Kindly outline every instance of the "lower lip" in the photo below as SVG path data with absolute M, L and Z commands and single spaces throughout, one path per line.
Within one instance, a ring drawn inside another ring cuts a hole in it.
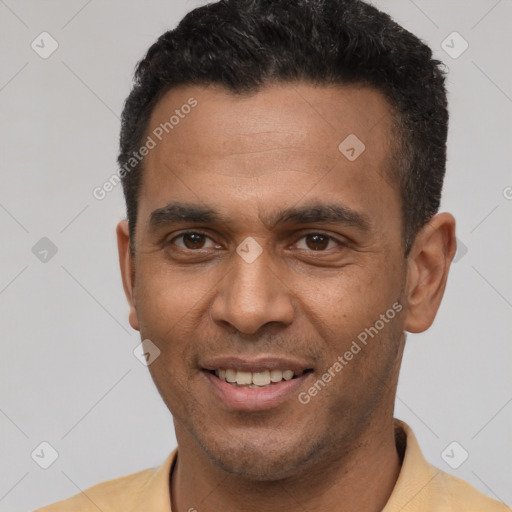
M 229 384 L 207 371 L 203 371 L 212 387 L 215 394 L 229 409 L 233 409 L 241 411 L 259 411 L 273 408 L 284 402 L 292 396 L 298 394 L 298 391 L 310 374 L 309 372 L 290 380 L 272 384 L 267 387 L 259 389 L 239 387 Z

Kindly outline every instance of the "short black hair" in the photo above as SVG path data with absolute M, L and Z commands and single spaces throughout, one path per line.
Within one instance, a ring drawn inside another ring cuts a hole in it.
M 384 94 L 392 108 L 395 122 L 391 175 L 399 190 L 402 202 L 404 247 L 406 256 L 418 231 L 438 211 L 446 165 L 446 145 L 448 121 L 445 75 L 441 62 L 432 58 L 432 52 L 426 44 L 392 20 L 390 16 L 360 0 L 221 0 L 216 3 L 204 5 L 189 12 L 176 27 L 160 36 L 136 67 L 133 86 L 122 111 L 119 162 L 130 232 L 130 244 L 133 256 L 137 207 L 143 160 L 137 162 L 131 157 L 143 145 L 153 109 L 164 94 L 176 86 L 219 84 L 234 94 L 254 93 L 267 84 L 303 82 L 319 85 L 345 85 L 358 84 L 371 87 Z

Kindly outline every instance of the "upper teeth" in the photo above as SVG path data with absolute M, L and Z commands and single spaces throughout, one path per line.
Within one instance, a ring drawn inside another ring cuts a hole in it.
M 219 370 L 215 370 L 215 374 L 221 379 L 231 383 L 235 383 L 239 385 L 248 385 L 265 386 L 271 383 L 276 383 L 282 380 L 289 380 L 293 378 L 294 374 L 294 370 L 266 370 L 259 372 L 252 372 L 230 369 L 225 370 L 220 368 Z

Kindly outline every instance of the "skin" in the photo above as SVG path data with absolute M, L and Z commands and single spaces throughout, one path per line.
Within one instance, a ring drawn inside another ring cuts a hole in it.
M 454 217 L 445 213 L 435 216 L 417 236 L 407 259 L 404 255 L 400 196 L 386 169 L 390 161 L 391 109 L 383 96 L 371 88 L 295 84 L 270 85 L 251 95 L 236 96 L 216 86 L 174 88 L 163 97 L 152 112 L 148 134 L 192 96 L 199 103 L 145 158 L 135 240 L 135 259 L 130 256 L 128 223 L 121 220 L 117 228 L 120 263 L 125 292 L 130 306 L 129 323 L 162 351 L 148 369 L 173 418 L 180 453 L 171 480 L 172 511 L 282 510 L 300 505 L 307 511 L 337 510 L 342 502 L 344 511 L 381 511 L 390 495 L 401 468 L 393 432 L 393 408 L 406 331 L 422 332 L 432 324 L 443 294 L 449 267 L 456 250 Z M 293 356 L 312 369 L 299 391 L 306 391 L 348 349 L 361 331 L 372 325 L 396 302 L 404 308 L 305 406 L 294 395 L 278 406 L 264 411 L 233 412 L 215 397 L 200 365 L 210 356 Z M 284 208 L 336 203 L 359 213 L 368 221 L 366 228 L 339 222 L 272 223 L 272 215 Z M 150 213 L 174 201 L 216 209 L 225 217 L 222 222 L 162 224 L 152 230 Z M 350 133 L 365 143 L 365 152 L 350 162 L 337 148 Z M 249 265 L 235 250 L 248 235 L 259 243 L 263 253 Z M 180 237 L 185 229 L 198 232 L 206 237 Z

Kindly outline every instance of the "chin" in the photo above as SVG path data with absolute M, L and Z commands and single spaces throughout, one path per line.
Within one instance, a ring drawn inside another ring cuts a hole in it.
M 304 471 L 304 465 L 318 454 L 321 447 L 317 445 L 307 446 L 303 439 L 292 439 L 294 436 L 288 436 L 284 439 L 271 439 L 269 434 L 259 436 L 260 441 L 254 439 L 248 440 L 246 436 L 237 439 L 232 436 L 222 441 L 218 439 L 212 444 L 199 440 L 202 448 L 209 459 L 218 467 L 228 473 L 258 481 L 271 481 L 280 480 L 296 474 L 299 468 Z

